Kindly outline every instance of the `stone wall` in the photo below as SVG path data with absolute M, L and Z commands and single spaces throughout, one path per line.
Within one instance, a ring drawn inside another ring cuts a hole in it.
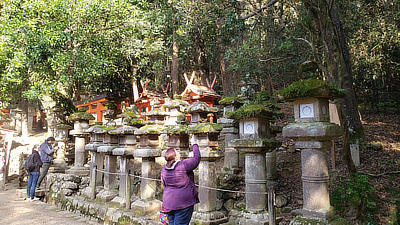
M 104 201 L 98 200 L 93 201 L 86 197 L 83 192 L 89 185 L 89 177 L 81 177 L 71 174 L 49 173 L 48 176 L 48 180 L 50 184 L 50 188 L 44 200 L 44 201 L 61 209 L 73 212 L 97 221 L 106 225 L 129 224 L 145 225 L 146 224 L 158 224 L 158 214 L 148 215 L 145 217 L 141 216 L 140 213 L 134 212 L 128 212 L 119 208 L 116 204 L 105 203 Z

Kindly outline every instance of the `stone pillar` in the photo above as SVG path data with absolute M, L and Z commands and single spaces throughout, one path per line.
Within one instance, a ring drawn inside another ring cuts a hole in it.
M 277 180 L 277 172 L 276 159 L 277 161 L 276 154 L 276 150 L 274 150 L 270 152 L 266 152 L 266 172 L 267 183 L 269 184 Z
M 294 100 L 294 108 L 295 122 L 284 127 L 282 133 L 284 137 L 293 139 L 295 142 L 295 148 L 301 149 L 303 196 L 303 217 L 310 218 L 317 218 L 326 219 L 332 211 L 331 209 L 329 195 L 329 179 L 327 161 L 327 150 L 332 146 L 332 140 L 338 137 L 342 134 L 342 128 L 336 124 L 330 123 L 329 108 L 328 98 L 309 98 Z
M 118 147 L 118 136 L 113 134 L 105 133 L 103 140 L 103 145 L 98 147 L 97 150 L 98 153 L 104 154 L 104 189 L 98 193 L 97 197 L 106 201 L 106 202 L 110 201 L 118 195 L 118 191 L 117 190 L 118 186 L 117 177 L 117 156 L 112 154 L 113 150 Z
M 157 125 L 147 125 L 135 131 L 135 135 L 139 135 L 140 141 L 139 148 L 134 151 L 133 156 L 137 157 L 142 159 L 141 175 L 142 177 L 140 187 L 141 191 L 140 195 L 140 199 L 136 201 L 131 204 L 131 210 L 137 210 L 145 214 L 157 212 L 161 209 L 162 202 L 156 199 L 155 200 L 155 195 L 158 183 L 153 180 L 156 176 L 156 165 L 155 158 L 161 156 L 160 142 L 159 140 L 160 136 L 160 132 L 164 127 Z
M 158 185 L 156 181 L 152 180 L 156 175 L 156 169 L 155 171 L 156 165 L 155 158 L 161 156 L 161 151 L 158 149 L 137 149 L 134 153 L 134 157 L 140 157 L 142 160 L 141 175 L 142 177 L 140 187 L 141 191 L 140 195 L 140 199 L 136 201 L 131 204 L 131 210 L 138 210 L 146 214 L 156 212 L 160 210 L 162 202 L 156 199 L 155 198 L 156 189 Z M 145 179 L 149 177 L 151 179 Z
M 111 201 L 118 204 L 122 207 L 126 207 L 126 183 L 127 179 L 134 179 L 128 176 L 128 172 L 131 168 L 130 160 L 134 159 L 133 158 L 133 154 L 136 148 L 136 135 L 133 134 L 137 128 L 129 126 L 125 126 L 109 132 L 113 134 L 119 135 L 119 146 L 113 150 L 113 155 L 118 156 L 120 164 L 119 165 L 119 174 L 121 174 L 119 177 L 119 192 L 118 196 Z
M 85 150 L 89 152 L 91 157 L 90 168 L 90 178 L 92 178 L 92 170 L 95 165 L 98 169 L 103 169 L 104 167 L 104 154 L 100 153 L 97 152 L 98 147 L 100 147 L 103 143 L 103 138 L 105 131 L 98 125 L 94 125 L 96 126 L 91 127 L 85 131 L 91 136 L 90 141 L 90 143 L 85 146 Z M 103 173 L 97 172 L 96 175 L 96 186 L 103 186 Z M 92 185 L 92 180 L 91 183 Z
M 88 176 L 90 171 L 88 167 L 83 167 L 86 162 L 85 151 L 86 137 L 87 133 L 84 133 L 84 129 L 90 128 L 88 126 L 88 120 L 80 119 L 79 118 L 75 120 L 74 126 L 74 130 L 71 130 L 69 133 L 75 137 L 75 160 L 74 165 L 71 169 L 67 171 L 67 173 L 74 174 L 80 176 Z
M 224 213 L 217 210 L 217 199 L 216 190 L 208 188 L 206 187 L 217 187 L 217 175 L 215 161 L 219 159 L 223 156 L 222 152 L 218 150 L 218 135 L 222 127 L 213 126 L 213 125 L 205 123 L 200 123 L 188 129 L 193 131 L 194 138 L 200 147 L 201 159 L 198 169 L 199 189 L 198 187 L 200 203 L 198 205 L 196 210 L 193 215 L 193 220 L 202 224 L 219 224 L 227 222 L 228 220 Z
M 271 152 L 281 145 L 279 141 L 271 139 L 237 139 L 232 141 L 232 145 L 240 151 L 245 153 L 245 168 L 246 198 L 246 209 L 256 217 L 248 220 L 244 217 L 242 223 L 248 223 L 253 224 L 253 219 L 258 217 L 258 219 L 266 222 L 268 221 L 267 217 L 263 213 L 267 205 L 267 179 L 266 156 L 266 152 Z
M 224 143 L 225 147 L 224 158 L 224 167 L 222 171 L 224 173 L 228 173 L 232 174 L 236 173 L 239 169 L 239 152 L 232 146 L 231 141 L 231 140 L 238 139 L 239 137 L 239 131 L 237 122 L 233 119 L 220 118 L 217 122 L 224 127 L 221 132 L 221 135 L 224 135 Z
M 321 216 L 325 217 L 325 214 L 330 212 L 331 210 L 329 194 L 329 179 L 327 159 L 327 151 L 331 146 L 331 141 L 317 142 L 319 141 L 313 141 L 309 142 L 304 142 L 296 143 L 296 148 L 301 149 L 302 174 L 303 192 L 303 210 L 304 216 L 308 216 L 312 217 L 316 216 L 321 217 Z
M 221 133 L 224 137 L 224 167 L 222 171 L 224 173 L 228 173 L 233 174 L 238 172 L 240 159 L 239 158 L 239 152 L 231 145 L 230 141 L 239 138 L 239 133 L 238 120 L 230 119 L 228 113 L 233 112 L 242 106 L 244 102 L 242 98 L 236 97 L 227 97 L 219 101 L 220 104 L 225 106 L 224 107 L 223 117 L 217 120 L 217 123 L 223 126 Z

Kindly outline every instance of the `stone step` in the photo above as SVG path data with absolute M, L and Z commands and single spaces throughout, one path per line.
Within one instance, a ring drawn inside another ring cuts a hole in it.
M 17 189 L 16 192 L 17 197 L 22 198 L 27 198 L 27 192 L 26 188 L 24 189 Z M 46 190 L 42 189 L 40 190 L 35 190 L 35 197 L 44 197 L 46 194 Z

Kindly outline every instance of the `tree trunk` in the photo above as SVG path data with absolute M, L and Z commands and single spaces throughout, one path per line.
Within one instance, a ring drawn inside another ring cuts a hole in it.
M 80 80 L 79 79 L 75 81 L 74 89 L 75 97 L 76 101 L 81 101 L 80 90 L 80 85 L 81 87 L 80 82 Z
M 137 70 L 136 68 L 132 66 L 132 83 L 133 99 L 134 103 L 139 97 L 139 95 L 137 83 Z
M 342 125 L 345 125 L 346 130 L 344 134 L 344 152 L 345 157 L 350 157 L 349 159 L 345 159 L 350 172 L 356 172 L 353 161 L 351 159 L 350 144 L 360 144 L 364 142 L 365 138 L 359 113 L 355 95 L 353 88 L 353 82 L 351 64 L 346 39 L 340 20 L 336 5 L 332 2 L 316 0 L 305 0 L 304 3 L 311 13 L 315 22 L 318 37 L 324 47 L 327 51 L 327 78 L 329 82 L 338 84 L 342 88 L 347 90 L 347 95 L 345 98 L 338 102 L 338 109 Z
M 201 40 L 200 28 L 196 28 L 195 32 L 195 36 L 194 41 L 195 39 L 195 45 L 197 61 L 197 66 L 196 70 L 199 71 L 199 75 L 201 80 L 201 85 L 205 85 L 207 83 L 207 79 L 210 80 L 209 75 L 209 69 L 205 60 L 205 54 L 206 56 L 205 50 L 205 46 L 202 39 Z
M 134 62 L 134 58 L 133 60 L 130 56 L 126 57 L 128 58 L 132 72 L 132 80 L 133 102 L 135 102 L 139 97 L 139 95 L 137 83 L 137 67 L 136 69 Z
M 173 96 L 177 94 L 179 94 L 179 59 L 178 55 L 179 51 L 179 47 L 176 40 L 173 43 L 173 48 L 172 61 L 171 76 L 172 84 L 172 88 Z
M 232 74 L 231 72 L 226 70 L 226 69 L 228 66 L 229 62 L 224 59 L 224 55 L 223 52 L 220 52 L 220 58 L 219 56 L 220 64 L 221 76 L 222 80 L 222 84 L 223 92 L 225 96 L 229 96 L 233 94 L 234 94 L 233 85 L 232 85 L 234 81 L 233 82 Z

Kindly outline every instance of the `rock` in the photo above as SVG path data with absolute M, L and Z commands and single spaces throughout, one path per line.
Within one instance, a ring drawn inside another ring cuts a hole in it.
M 294 145 L 290 145 L 289 147 L 288 145 L 287 151 L 290 153 L 295 153 L 296 149 L 295 149 Z
M 226 201 L 223 206 L 229 211 L 232 211 L 230 210 L 234 209 L 234 200 L 232 199 L 230 199 Z
M 239 202 L 236 204 L 236 208 L 240 210 L 245 209 L 246 209 L 246 203 L 244 202 Z
M 73 192 L 71 189 L 67 189 L 66 188 L 62 189 L 62 191 L 63 192 L 65 196 L 70 196 L 74 193 Z
M 78 187 L 78 185 L 77 184 L 73 182 L 68 182 L 68 181 L 64 183 L 63 187 L 67 189 L 77 189 Z
M 376 151 L 381 151 L 383 150 L 383 146 L 381 142 L 372 142 L 371 144 L 370 142 L 367 146 L 367 148 L 369 148 Z
M 278 208 L 282 208 L 283 206 L 287 205 L 288 201 L 286 196 L 282 195 L 277 195 L 275 199 L 275 203 Z
M 292 208 L 290 207 L 282 207 L 281 212 L 284 213 L 291 213 L 292 212 Z

